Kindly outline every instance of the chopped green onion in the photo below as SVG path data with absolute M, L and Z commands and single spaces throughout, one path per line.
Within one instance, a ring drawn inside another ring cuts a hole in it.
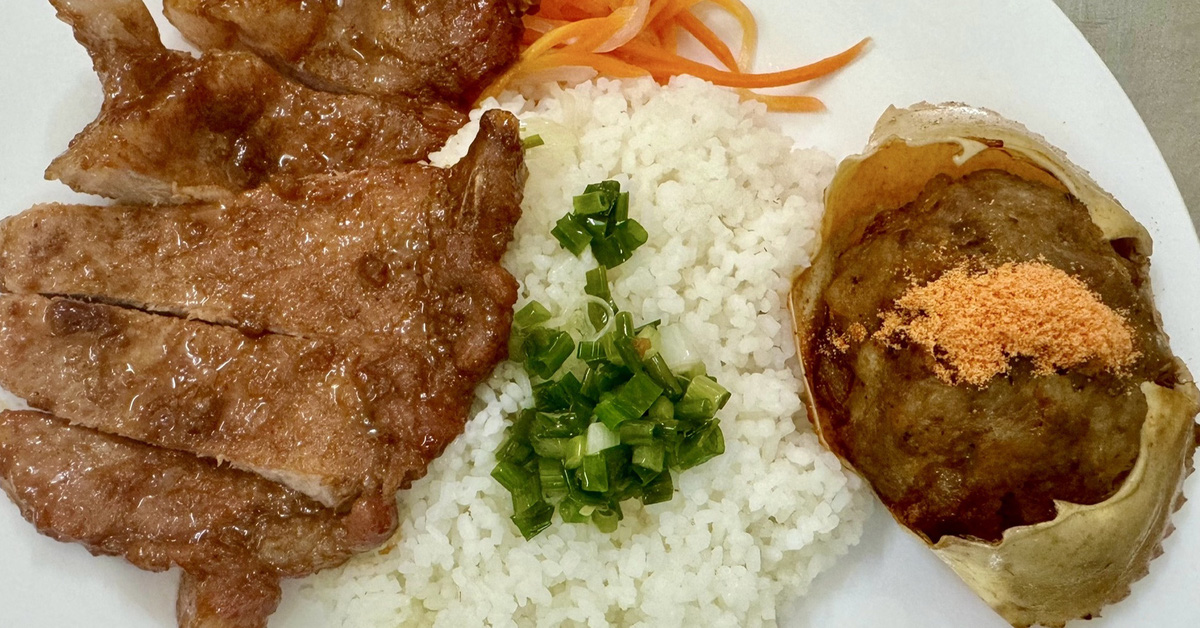
M 605 195 L 601 192 L 589 192 L 573 197 L 573 210 L 576 215 L 584 215 L 601 214 L 607 212 L 609 208 L 606 202 Z
M 627 337 L 615 337 L 612 341 L 612 346 L 615 350 L 622 364 L 636 373 L 640 372 L 644 369 L 641 359 L 640 354 L 634 346 L 632 339 Z
M 558 460 L 547 458 L 539 458 L 538 463 L 539 478 L 543 496 L 547 498 L 561 497 L 567 494 L 568 488 L 566 472 L 562 463 Z
M 510 428 L 512 437 L 527 440 L 535 422 L 538 414 L 534 409 L 524 409 L 518 413 L 517 417 Z
M 608 221 L 606 217 L 602 216 L 575 216 L 574 218 L 592 237 L 592 243 L 605 239 L 607 237 L 608 225 Z M 593 246 L 593 254 L 595 254 L 595 249 Z
M 525 331 L 515 327 L 513 327 L 508 344 L 508 358 L 515 361 L 524 361 L 526 357 L 524 348 L 524 344 L 527 338 Z
M 591 243 L 592 252 L 600 264 L 608 268 L 613 268 L 628 260 L 632 255 L 632 251 L 624 249 L 621 241 L 618 237 L 607 236 L 605 237 L 594 237 Z
M 509 435 L 502 443 L 496 452 L 496 458 L 498 462 L 508 462 L 517 465 L 522 465 L 527 462 L 534 453 L 532 448 L 524 439 Z
M 632 456 L 631 461 L 633 465 L 658 472 L 663 470 L 663 466 L 665 453 L 665 446 L 660 442 L 651 442 L 653 443 L 640 444 L 633 447 Z
M 523 150 L 527 150 L 533 148 L 544 145 L 544 140 L 540 135 L 534 134 L 521 139 L 521 146 Z
M 676 405 L 676 415 L 681 419 L 691 421 L 702 421 L 712 418 L 719 409 L 723 407 L 730 397 L 729 391 L 710 378 L 704 375 L 698 375 L 690 381 L 682 398 Z
M 660 353 L 654 353 L 642 361 L 646 374 L 663 389 L 665 395 L 672 400 L 679 400 L 683 395 L 684 391 L 675 375 L 671 371 L 665 360 Z
M 657 419 L 656 422 L 659 426 L 664 440 L 668 442 L 672 442 L 676 441 L 682 436 L 683 426 L 678 420 L 671 418 Z
M 584 456 L 577 477 L 583 490 L 591 492 L 605 492 L 609 489 L 607 466 L 604 457 L 598 453 Z
M 576 414 L 569 413 L 538 413 L 530 431 L 530 439 L 537 438 L 569 438 L 583 433 L 587 430 L 588 421 Z
M 561 459 L 565 459 L 568 454 L 568 443 L 570 439 L 565 437 L 544 437 L 534 436 L 529 440 L 534 451 L 542 458 Z
M 585 294 L 603 299 L 615 308 L 615 304 L 613 304 L 607 277 L 607 270 L 604 266 L 600 266 L 586 272 L 585 277 Z
M 552 315 L 550 311 L 543 305 L 539 302 L 535 300 L 530 302 L 523 307 L 514 315 L 513 326 L 524 329 L 532 327 L 543 323 L 551 319 Z
M 605 180 L 600 182 L 586 185 L 584 192 L 586 193 L 599 192 L 603 194 L 606 204 L 611 204 L 615 201 L 620 190 L 620 185 L 617 181 L 611 180 Z
M 619 503 L 612 503 L 608 508 L 598 508 L 592 515 L 592 521 L 597 528 L 605 533 L 610 533 L 616 530 L 619 521 L 623 519 L 623 515 Z
M 652 482 L 661 472 L 652 470 L 638 465 L 633 466 L 634 473 L 638 478 L 639 482 L 643 488 Z M 639 495 L 632 495 L 638 497 Z
M 530 473 L 522 467 L 509 461 L 500 461 L 492 471 L 491 476 L 499 482 L 504 488 L 510 492 L 515 491 L 530 481 Z
M 629 192 L 621 192 L 617 197 L 613 215 L 615 221 L 619 223 L 628 220 L 629 206 Z
M 640 223 L 633 219 L 628 219 L 618 224 L 611 235 L 620 241 L 623 249 L 628 251 L 630 254 L 648 241 L 648 233 Z
M 640 418 L 661 394 L 663 390 L 643 373 L 638 373 L 622 386 L 616 394 L 601 398 L 595 409 L 596 419 L 604 423 L 612 430 L 617 430 L 622 423 Z
M 618 434 L 609 429 L 604 423 L 599 421 L 589 425 L 587 430 L 586 453 L 588 455 L 595 454 L 611 447 L 615 447 L 621 443 Z
M 731 397 L 731 393 L 713 379 L 705 375 L 699 375 L 692 379 L 689 386 L 689 392 L 699 387 L 699 394 L 716 399 L 718 409 L 723 408 Z
M 685 470 L 703 463 L 720 454 L 724 453 L 725 445 L 722 432 L 718 424 L 714 423 L 695 434 L 686 437 L 679 445 L 677 456 L 678 467 Z
M 585 279 L 585 285 L 584 290 L 586 294 L 603 300 L 611 307 L 613 312 L 618 311 L 612 299 L 607 278 L 607 270 L 603 265 L 596 268 L 586 272 Z M 588 305 L 588 316 L 593 328 L 598 331 L 603 329 L 607 323 L 610 313 L 598 304 L 592 303 Z
M 527 542 L 551 525 L 554 507 L 544 501 L 521 513 L 513 515 L 511 519 Z
M 594 511 L 594 507 L 584 503 L 578 499 L 573 495 L 568 495 L 559 504 L 558 508 L 563 521 L 566 523 L 591 523 L 591 515 Z
M 622 386 L 617 395 L 622 404 L 629 408 L 635 419 L 646 413 L 655 401 L 662 393 L 663 389 L 643 372 L 636 374 Z
M 567 454 L 564 461 L 564 466 L 568 469 L 578 469 L 582 463 L 583 456 L 586 455 L 587 445 L 587 439 L 586 434 L 576 436 L 571 438 L 567 446 Z
M 536 474 L 528 472 L 528 478 L 527 482 L 517 487 L 511 493 L 514 513 L 519 514 L 536 507 L 544 501 L 541 494 L 540 483 Z
M 648 416 L 651 420 L 661 424 L 665 420 L 674 420 L 674 405 L 667 397 L 663 396 L 655 400 L 648 412 Z
M 643 488 L 641 500 L 644 505 L 648 505 L 668 501 L 673 498 L 674 488 L 672 478 L 669 470 L 664 470 L 652 481 Z
M 549 380 L 533 385 L 533 392 L 536 409 L 542 412 L 552 412 L 567 411 L 574 406 L 581 390 L 581 384 L 573 373 L 567 372 L 558 380 Z
M 611 496 L 616 497 L 618 501 L 625 498 L 624 492 L 630 484 L 631 463 L 630 465 L 632 447 L 621 445 L 603 450 L 601 453 L 605 458 L 609 484 L 609 492 Z
M 654 422 L 646 420 L 636 420 L 622 423 L 619 430 L 620 443 L 630 445 L 643 445 L 652 443 L 656 441 L 660 430 Z
M 585 250 L 592 241 L 594 235 L 570 216 L 564 216 L 557 221 L 555 227 L 551 230 L 551 234 L 560 244 L 563 248 L 578 256 Z
M 580 393 L 584 398 L 596 402 L 604 392 L 608 392 L 629 379 L 632 375 L 629 370 L 610 362 L 602 362 L 590 366 L 584 375 L 582 388 Z
M 617 338 L 629 338 L 633 336 L 633 327 L 632 314 L 625 311 L 616 313 L 614 333 Z
M 606 353 L 602 342 L 594 341 L 581 341 L 578 345 L 576 351 L 576 357 L 582 361 L 589 364 L 606 359 Z
M 553 329 L 546 326 L 553 316 L 548 308 L 532 300 L 515 313 L 509 343 L 510 358 L 522 362 L 532 381 L 533 407 L 518 412 L 497 451 L 493 477 L 510 492 L 514 511 L 511 519 L 527 540 L 548 527 L 556 509 L 566 523 L 590 523 L 603 531 L 612 532 L 623 518 L 621 501 L 637 498 L 647 505 L 669 500 L 675 491 L 672 472 L 701 464 L 724 451 L 724 438 L 715 415 L 731 394 L 706 373 L 677 327 L 660 328 L 657 320 L 636 327 L 631 313 L 621 311 L 613 300 L 607 270 L 625 261 L 648 240 L 646 230 L 629 216 L 629 197 L 614 180 L 589 185 L 572 203 L 573 211 L 559 220 L 551 232 L 563 247 L 578 256 L 589 246 L 599 265 L 585 275 L 584 300 L 591 336 L 586 329 Z
M 569 334 L 562 332 L 555 332 L 539 328 L 534 330 L 527 339 L 524 345 L 526 353 L 525 366 L 527 371 L 544 379 L 550 379 L 561 366 L 574 352 L 574 343 Z

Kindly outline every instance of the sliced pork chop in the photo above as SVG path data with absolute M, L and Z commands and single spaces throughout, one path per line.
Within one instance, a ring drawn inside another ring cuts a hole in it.
M 51 0 L 62 19 L 73 26 L 77 38 L 87 49 L 104 86 L 105 100 L 99 115 L 47 169 L 46 178 L 59 180 L 78 191 L 139 203 L 169 203 L 227 199 L 240 190 L 252 188 L 273 176 L 292 177 L 417 161 L 442 144 L 466 119 L 461 113 L 441 102 L 394 99 L 387 101 L 360 95 L 332 94 L 313 90 L 287 79 L 254 54 L 234 51 L 209 53 L 199 58 L 163 47 L 151 16 L 141 0 Z
M 204 49 L 244 48 L 253 50 L 282 71 L 317 89 L 379 96 L 433 97 L 467 106 L 495 78 L 517 59 L 524 28 L 521 19 L 536 0 L 265 0 L 165 0 L 162 8 L 168 19 L 193 43 Z
M 178 612 L 181 627 L 262 627 L 279 602 L 279 578 L 303 576 L 344 562 L 350 555 L 380 545 L 396 527 L 395 503 L 390 499 L 361 500 L 345 512 L 328 509 L 300 494 L 255 475 L 220 466 L 196 457 L 97 432 L 41 413 L 0 411 L 0 485 L 38 531 L 60 541 L 80 543 L 94 554 L 121 555 L 140 568 L 158 572 L 177 565 L 183 569 Z
M 524 171 L 515 118 L 497 110 L 484 115 L 480 133 L 467 157 L 451 169 L 412 165 L 301 179 L 247 192 L 224 203 L 170 207 L 42 205 L 0 222 L 0 280 L 9 292 L 97 296 L 121 304 L 259 331 L 266 330 L 301 336 L 354 338 L 421 334 L 429 326 L 427 302 L 445 295 L 484 293 L 484 298 L 459 308 L 461 316 L 483 320 L 474 313 L 492 314 L 511 305 L 493 284 L 513 284 L 498 264 L 519 214 Z
M 385 96 L 432 97 L 468 105 L 487 84 L 517 59 L 524 29 L 521 18 L 536 0 L 274 0 L 166 0 L 163 8 L 169 20 L 191 41 L 204 50 L 242 47 L 254 51 L 284 72 L 315 88 L 335 92 L 350 92 Z
M 337 505 L 366 491 L 379 491 L 378 469 L 386 461 L 357 388 L 354 363 L 328 343 L 277 335 L 250 338 L 235 329 L 95 304 L 29 295 L 0 295 L 0 382 L 14 394 L 24 397 L 31 406 L 106 432 L 231 463 L 291 487 L 329 505 Z
M 298 343 L 300 338 L 328 343 L 355 366 L 345 372 L 362 394 L 367 420 L 386 449 L 384 490 L 406 486 L 462 430 L 474 388 L 504 356 L 517 284 L 499 263 L 518 218 L 525 174 L 516 118 L 498 110 L 483 115 L 480 133 L 465 158 L 450 170 L 417 165 L 311 178 L 249 192 L 223 205 L 198 205 L 164 208 L 41 205 L 0 225 L 0 277 L 6 290 L 21 294 L 66 295 L 232 326 L 257 334 L 265 331 L 297 337 L 270 341 Z M 35 354 L 20 348 L 35 342 L 82 353 L 94 338 L 82 336 L 73 344 L 27 325 L 20 334 L 0 339 L 0 380 L 35 405 L 80 422 L 82 414 L 50 403 L 61 387 L 56 378 L 93 380 L 106 404 L 96 404 L 91 414 L 109 417 L 129 416 L 117 407 L 139 392 L 100 371 L 101 361 L 122 361 L 123 344 L 91 346 L 99 362 L 70 362 L 60 348 L 47 354 L 75 369 L 34 373 L 23 364 Z M 228 458 L 317 495 L 295 476 L 272 475 L 272 466 L 249 464 L 216 446 L 196 453 Z M 151 427 L 131 427 L 120 433 L 140 439 Z M 146 369 L 143 385 L 153 389 L 156 373 Z M 147 334 L 169 324 L 146 319 Z M 130 425 L 151 420 L 147 415 L 130 416 Z

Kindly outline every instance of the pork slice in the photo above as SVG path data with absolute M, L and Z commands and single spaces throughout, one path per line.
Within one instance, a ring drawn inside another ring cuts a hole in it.
M 475 385 L 504 357 L 517 284 L 499 263 L 519 215 L 525 172 L 516 119 L 503 111 L 485 113 L 479 135 L 461 162 L 449 170 L 415 165 L 337 175 L 314 176 L 248 192 L 222 205 L 195 205 L 163 208 L 42 205 L 0 224 L 0 280 L 6 290 L 20 294 L 64 295 L 238 327 L 250 333 L 273 332 L 326 343 L 354 362 L 353 379 L 387 456 L 384 487 L 403 487 L 424 473 L 425 467 L 463 428 Z M 15 362 L 0 367 L 0 382 L 12 382 L 13 391 L 37 401 L 49 379 L 31 379 Z M 85 377 L 96 365 L 80 364 L 76 376 Z M 0 352 L 12 352 L 9 341 L 0 336 Z M 75 350 L 82 351 L 89 339 L 81 339 Z
M 431 169 L 414 166 L 310 178 L 280 193 L 267 187 L 247 192 L 226 203 L 160 207 L 120 205 L 105 207 L 55 204 L 39 206 L 0 223 L 0 275 L 8 292 L 95 297 L 108 302 L 237 327 L 253 333 L 270 331 L 312 338 L 363 337 L 378 334 L 421 335 L 425 291 L 418 266 L 429 245 L 426 199 L 435 178 L 427 175 Z
M 191 41 L 203 49 L 245 48 L 256 52 L 281 70 L 320 90 L 389 96 L 434 97 L 467 105 L 498 74 L 517 60 L 523 30 L 522 16 L 536 1 L 526 0 L 410 0 L 402 3 L 385 0 L 166 0 L 163 8 L 169 20 Z
M 261 628 L 279 602 L 279 578 L 304 576 L 341 563 L 351 555 L 375 547 L 389 538 L 396 526 L 395 501 L 377 494 L 359 499 L 351 507 L 337 511 L 326 508 L 303 495 L 262 478 L 189 455 L 71 425 L 61 419 L 33 411 L 0 411 L 0 485 L 38 531 L 60 541 L 81 543 L 93 554 L 122 556 L 140 568 L 158 572 L 179 565 L 184 571 L 177 610 L 181 627 Z
M 488 112 L 469 156 L 451 170 L 415 165 L 309 177 L 252 190 L 220 204 L 201 204 L 172 207 L 41 205 L 0 223 L 0 283 L 10 292 L 87 296 L 120 304 L 259 331 L 266 330 L 307 337 L 343 337 L 369 342 L 394 343 L 397 338 L 414 347 L 424 344 L 430 303 L 444 293 L 477 292 L 472 285 L 487 286 L 479 303 L 457 308 L 472 321 L 508 333 L 504 324 L 471 313 L 511 307 L 511 290 L 496 290 L 494 284 L 513 284 L 498 263 L 520 213 L 524 171 L 515 118 L 501 112 Z
M 0 383 L 32 406 L 102 431 L 223 461 L 287 485 L 328 505 L 340 504 L 378 485 L 377 469 L 382 463 L 381 447 L 359 395 L 354 362 L 329 343 L 276 335 L 249 338 L 235 329 L 72 300 L 36 296 L 0 295 Z
M 440 101 L 404 99 L 383 100 L 362 95 L 321 93 L 289 80 L 253 54 L 238 51 L 216 52 L 198 58 L 165 48 L 143 0 L 51 0 L 62 19 L 73 27 L 77 38 L 88 50 L 104 86 L 105 100 L 99 115 L 47 169 L 47 178 L 60 180 L 77 191 L 148 204 L 223 200 L 276 176 L 293 177 L 417 161 L 442 144 L 466 119 L 460 112 Z

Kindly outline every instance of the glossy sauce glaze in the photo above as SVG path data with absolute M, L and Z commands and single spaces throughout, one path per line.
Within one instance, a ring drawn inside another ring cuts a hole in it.
M 222 200 L 273 179 L 377 167 L 420 160 L 443 143 L 466 119 L 453 106 L 434 100 L 395 99 L 383 100 L 361 95 L 329 93 L 313 90 L 286 78 L 257 56 L 241 51 L 215 51 L 197 58 L 183 52 L 165 49 L 148 9 L 140 2 L 123 1 L 92 4 L 55 0 L 60 16 L 74 26 L 77 39 L 88 49 L 105 89 L 105 101 L 99 116 L 73 140 L 69 149 L 52 163 L 46 173 L 79 191 L 135 202 L 174 203 L 198 200 Z M 116 10 L 120 20 L 108 19 Z

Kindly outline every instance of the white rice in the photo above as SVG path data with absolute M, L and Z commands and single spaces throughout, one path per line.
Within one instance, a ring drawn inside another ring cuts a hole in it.
M 678 476 L 675 500 L 645 508 L 628 501 L 619 531 L 609 536 L 589 526 L 557 524 L 527 543 L 510 523 L 511 498 L 489 475 L 508 415 L 531 402 L 530 383 L 519 366 L 505 362 L 479 390 L 467 431 L 430 467 L 428 476 L 400 496 L 401 526 L 392 546 L 306 580 L 304 593 L 323 602 L 344 626 L 749 626 L 776 625 L 776 608 L 804 592 L 813 578 L 858 540 L 871 503 L 862 485 L 821 448 L 804 420 L 784 299 L 792 271 L 809 263 L 820 213 L 822 190 L 832 174 L 833 159 L 813 150 L 793 150 L 793 142 L 769 125 L 762 107 L 695 79 L 680 78 L 664 89 L 649 81 L 597 81 L 566 90 L 552 88 L 535 103 L 520 97 L 486 104 L 518 112 L 529 133 L 539 133 L 547 144 L 527 152 L 530 173 L 522 219 L 504 264 L 521 283 L 521 298 L 570 309 L 583 292 L 584 272 L 596 264 L 588 252 L 579 260 L 561 249 L 548 231 L 586 184 L 608 178 L 620 180 L 631 192 L 630 215 L 646 226 L 650 242 L 611 274 L 614 299 L 639 322 L 658 318 L 681 329 L 713 375 L 733 393 L 720 416 L 727 443 L 726 454 Z M 473 123 L 431 160 L 442 166 L 458 159 L 478 127 Z

